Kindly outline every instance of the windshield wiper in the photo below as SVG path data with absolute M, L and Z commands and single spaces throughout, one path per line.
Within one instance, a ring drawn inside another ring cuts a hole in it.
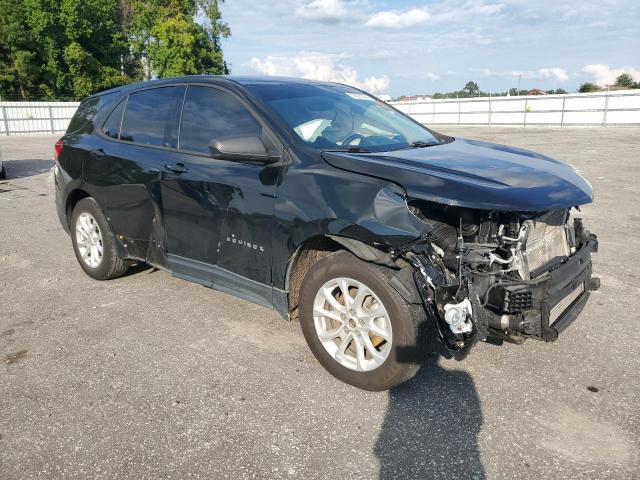
M 372 152 L 368 149 L 364 147 L 358 146 L 351 146 L 346 150 L 350 153 L 370 153 Z
M 368 149 L 364 147 L 358 146 L 349 146 L 351 147 L 340 149 L 323 149 L 323 151 L 334 152 L 339 152 L 358 153 L 370 153 L 372 152 Z
M 410 144 L 410 147 L 415 148 L 421 148 L 428 147 L 436 145 L 437 145 L 441 142 L 433 141 L 426 142 L 428 141 L 417 140 L 419 141 L 415 141 Z

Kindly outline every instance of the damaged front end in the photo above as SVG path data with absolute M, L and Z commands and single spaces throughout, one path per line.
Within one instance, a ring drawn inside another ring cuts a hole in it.
M 447 206 L 425 201 L 415 201 L 408 204 L 411 213 L 429 226 L 420 238 L 393 251 L 394 258 L 403 259 L 412 265 L 414 280 L 427 313 L 431 318 L 441 341 L 453 358 L 463 359 L 478 340 L 482 341 L 522 343 L 527 337 L 551 342 L 575 319 L 587 301 L 590 292 L 599 289 L 599 279 L 592 277 L 591 253 L 597 251 L 598 244 L 596 236 L 585 230 L 580 218 L 571 218 L 569 209 L 558 209 L 545 212 L 502 212 Z

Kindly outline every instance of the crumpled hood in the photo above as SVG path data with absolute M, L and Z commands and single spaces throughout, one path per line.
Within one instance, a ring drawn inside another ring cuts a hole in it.
M 570 166 L 543 155 L 525 150 L 487 142 L 463 139 L 456 139 L 450 143 L 428 147 L 367 154 L 355 154 L 339 152 L 323 152 L 323 157 L 328 163 L 337 168 L 381 178 L 397 183 L 404 187 L 410 198 L 421 199 L 439 203 L 481 209 L 493 209 L 507 211 L 543 211 L 592 203 L 592 186 Z

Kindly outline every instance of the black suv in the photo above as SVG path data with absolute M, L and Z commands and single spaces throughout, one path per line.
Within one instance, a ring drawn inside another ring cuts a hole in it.
M 569 210 L 592 201 L 592 186 L 571 167 L 539 154 L 495 144 L 449 137 L 432 131 L 388 105 L 355 88 L 337 84 L 284 78 L 194 76 L 141 83 L 104 92 L 83 100 L 66 133 L 56 145 L 56 202 L 61 224 L 70 233 L 78 262 L 88 275 L 101 281 L 122 275 L 133 262 L 145 262 L 178 276 L 278 310 L 284 318 L 299 319 L 307 343 L 320 363 L 337 378 L 364 389 L 383 391 L 411 377 L 419 367 L 430 339 L 438 340 L 443 355 L 462 360 L 477 341 L 522 343 L 528 337 L 552 342 L 576 317 L 600 282 L 591 276 L 591 252 L 597 251 L 597 240 Z

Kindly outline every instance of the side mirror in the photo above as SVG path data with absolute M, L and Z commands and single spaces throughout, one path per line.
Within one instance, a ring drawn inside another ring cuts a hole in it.
M 279 156 L 270 155 L 266 147 L 259 136 L 243 136 L 239 137 L 229 137 L 213 140 L 209 145 L 212 158 L 235 161 L 245 161 L 265 163 L 273 163 L 279 160 Z

